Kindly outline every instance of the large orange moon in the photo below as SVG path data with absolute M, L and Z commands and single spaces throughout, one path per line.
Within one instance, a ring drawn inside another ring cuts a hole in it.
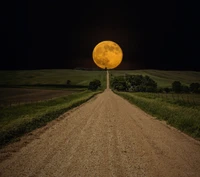
M 94 62 L 97 66 L 103 69 L 107 68 L 108 69 L 113 69 L 115 68 L 122 62 L 123 54 L 122 50 L 118 44 L 112 41 L 103 41 L 99 43 L 94 47 L 92 55 Z

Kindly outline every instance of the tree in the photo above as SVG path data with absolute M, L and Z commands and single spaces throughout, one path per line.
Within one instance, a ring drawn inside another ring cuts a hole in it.
M 128 89 L 131 88 L 131 90 L 135 91 L 144 92 L 155 92 L 157 89 L 157 83 L 152 79 L 148 76 L 138 75 L 126 75 L 126 80 L 128 88 Z
M 66 85 L 70 85 L 71 83 L 70 79 L 69 81 L 68 79 L 66 82 Z
M 182 85 L 180 81 L 174 81 L 172 84 L 172 90 L 176 93 L 180 93 L 182 88 Z
M 94 91 L 98 89 L 99 86 L 100 88 L 101 84 L 100 80 L 94 79 L 96 80 L 91 81 L 89 84 L 88 89 Z
M 165 93 L 169 93 L 170 92 L 170 88 L 168 87 L 164 87 L 163 89 Z
M 182 92 L 187 93 L 191 92 L 190 91 L 189 87 L 185 85 L 182 85 L 182 89 L 181 87 Z
M 126 74 L 125 76 L 117 76 L 113 78 L 112 77 L 111 84 L 112 88 L 121 91 L 127 91 L 144 92 L 156 92 L 157 90 L 157 83 L 152 79 L 148 76 L 138 75 L 130 75 Z
M 126 75 L 126 80 L 130 83 L 132 84 L 130 85 L 134 87 L 135 86 L 141 85 L 143 80 L 143 76 L 141 75 Z
M 143 80 L 144 86 L 145 84 L 146 90 L 144 91 L 149 92 L 155 92 L 157 89 L 157 83 L 152 79 L 148 76 L 145 76 Z
M 118 90 L 119 91 L 126 91 L 127 89 L 126 82 L 124 81 L 120 82 L 119 82 L 115 85 L 114 89 Z
M 200 87 L 200 84 L 198 83 L 191 83 L 189 88 L 191 92 L 196 93 L 200 93 L 199 91 Z
M 96 87 L 101 87 L 101 83 L 100 80 L 96 79 L 92 82 L 96 82 L 94 83 L 98 86 Z

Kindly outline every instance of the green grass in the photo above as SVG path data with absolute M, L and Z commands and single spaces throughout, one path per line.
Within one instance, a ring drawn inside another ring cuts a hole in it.
M 182 105 L 175 103 L 171 102 L 167 99 L 156 97 L 154 95 L 147 93 L 136 93 L 118 92 L 114 92 L 126 99 L 133 104 L 135 104 L 146 112 L 156 117 L 161 120 L 164 120 L 169 124 L 195 138 L 200 138 L 200 107 L 198 106 L 192 106 Z
M 61 92 L 63 89 L 67 91 L 72 92 L 76 91 L 76 93 L 71 94 L 54 98 L 50 100 L 45 100 L 41 96 L 41 100 L 37 102 L 18 104 L 7 106 L 3 106 L 0 110 L 0 146 L 3 146 L 11 142 L 24 134 L 44 125 L 48 122 L 58 117 L 65 112 L 74 107 L 79 105 L 88 100 L 95 95 L 103 91 L 106 87 L 106 73 L 104 70 L 98 71 L 74 70 L 70 69 L 46 69 L 42 70 L 22 70 L 0 71 L 0 87 L 9 88 L 21 87 L 30 88 L 35 88 L 39 89 L 38 92 L 42 89 L 59 89 Z M 95 79 L 99 79 L 101 82 L 101 87 L 96 92 L 92 92 L 87 89 L 90 82 Z M 19 98 L 20 100 L 20 92 L 8 92 L 12 95 L 7 94 L 7 96 L 4 95 L 3 100 L 7 99 L 14 94 L 16 98 L 15 101 L 21 101 L 16 99 Z M 71 86 L 66 87 L 66 83 L 67 79 L 71 81 Z M 46 97 L 45 93 L 44 95 L 45 99 Z
M 84 91 L 79 93 L 75 93 L 70 95 L 46 101 L 42 101 L 37 103 L 19 105 L 17 106 L 9 107 L 0 109 L 0 147 L 1 147 L 7 144 L 17 138 L 18 138 L 24 134 L 44 125 L 48 122 L 58 117 L 62 114 L 70 109 L 79 105 L 93 97 L 95 95 L 101 92 L 101 91 L 92 92 L 90 91 Z
M 192 71 L 173 71 L 155 70 L 110 70 L 110 74 L 111 74 L 114 76 L 116 76 L 128 74 L 134 74 L 147 75 L 157 82 L 159 88 L 160 87 L 171 87 L 172 82 L 176 80 L 180 81 L 182 84 L 187 85 L 192 84 L 190 83 L 196 82 L 200 83 L 200 72 Z
M 68 69 L 49 69 L 44 70 L 27 70 L 5 71 L 0 71 L 0 86 L 5 87 L 17 87 L 21 86 L 30 88 L 34 87 L 35 88 L 65 89 L 66 80 L 70 80 L 73 86 L 72 90 L 78 89 L 79 90 L 86 90 L 80 92 L 57 98 L 50 100 L 42 101 L 34 103 L 13 106 L 0 109 L 0 146 L 5 145 L 26 133 L 44 125 L 70 109 L 81 104 L 106 88 L 106 74 L 105 70 L 99 71 L 72 70 Z M 169 123 L 195 137 L 200 137 L 200 118 L 199 107 L 185 106 L 172 102 L 175 100 L 160 98 L 161 97 L 155 99 L 155 95 L 136 95 L 128 93 L 117 93 L 122 95 L 136 104 L 146 111 L 156 116 L 160 119 L 164 119 Z M 157 82 L 159 87 L 171 87 L 171 83 L 175 80 L 179 80 L 183 84 L 188 85 L 193 82 L 200 82 L 200 72 L 188 71 L 171 71 L 149 70 L 110 70 L 110 74 L 114 75 L 137 74 L 148 75 Z M 98 92 L 91 92 L 86 89 L 90 81 L 95 79 L 100 79 L 102 86 Z M 188 99 L 192 102 L 193 99 Z
M 72 70 L 74 69 L 44 69 L 42 70 L 24 70 L 4 71 L 0 71 L 0 86 L 15 86 L 22 85 L 31 86 L 36 85 L 34 86 L 47 85 L 65 85 L 67 80 L 71 80 L 71 85 L 77 85 L 86 86 L 94 79 L 99 79 L 105 89 L 106 84 L 106 79 L 105 74 L 106 74 L 104 70 L 100 71 Z M 147 75 L 157 82 L 158 87 L 171 87 L 172 81 L 179 80 L 183 84 L 188 85 L 194 82 L 200 82 L 200 72 L 192 71 L 175 71 L 155 70 L 112 70 L 108 71 L 114 76 L 128 74 L 136 74 Z
M 42 70 L 22 70 L 0 71 L 0 86 L 23 86 L 42 86 L 40 85 L 48 86 L 65 85 L 67 80 L 71 80 L 71 85 L 84 86 L 88 86 L 90 81 L 94 79 L 98 79 L 102 82 L 102 87 L 105 88 L 106 82 L 106 73 L 104 70 L 100 71 L 89 71 L 83 70 L 63 69 L 44 69 Z
M 182 94 L 174 93 L 149 93 L 141 92 L 137 92 L 133 94 L 136 96 L 152 99 L 154 99 L 163 102 L 165 102 L 177 105 L 186 107 L 190 107 L 194 109 L 199 109 L 200 111 L 200 94 L 190 94 L 180 93 Z

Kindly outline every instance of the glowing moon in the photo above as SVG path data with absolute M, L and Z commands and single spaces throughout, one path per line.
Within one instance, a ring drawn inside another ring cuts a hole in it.
M 108 69 L 112 69 L 117 67 L 121 62 L 123 57 L 123 53 L 122 50 L 118 44 L 112 41 L 103 41 L 99 43 L 98 43 L 93 50 L 92 56 L 94 61 L 97 66 L 103 69 L 107 68 Z

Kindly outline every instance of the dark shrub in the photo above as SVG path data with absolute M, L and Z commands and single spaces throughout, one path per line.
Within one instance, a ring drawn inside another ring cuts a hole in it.
M 96 79 L 92 81 L 89 83 L 88 89 L 94 91 L 98 89 L 98 87 L 102 86 L 101 85 L 101 82 L 98 80 Z
M 180 81 L 174 81 L 172 84 L 172 90 L 176 93 L 180 93 L 181 91 L 182 86 Z
M 199 91 L 200 87 L 200 83 L 191 83 L 189 88 L 191 92 L 196 93 L 200 93 Z

